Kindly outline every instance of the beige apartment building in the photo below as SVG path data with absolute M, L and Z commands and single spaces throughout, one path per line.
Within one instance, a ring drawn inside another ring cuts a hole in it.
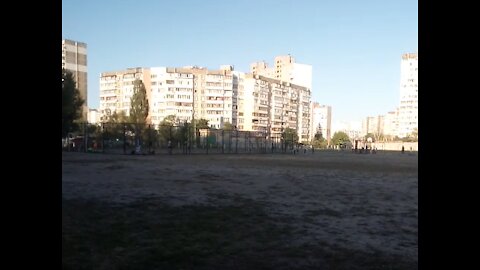
M 128 117 L 130 112 L 131 102 L 131 98 L 133 95 L 134 80 L 138 79 L 142 80 L 147 90 L 147 98 L 149 101 L 149 105 L 151 109 L 151 94 L 150 89 L 151 82 L 150 77 L 150 69 L 146 68 L 142 68 L 130 68 L 121 71 L 105 72 L 100 74 L 100 112 L 104 117 L 106 121 L 114 112 L 120 113 L 119 112 L 124 111 Z M 150 122 L 150 114 L 146 122 Z
M 88 104 L 87 71 L 87 44 L 85 43 L 75 41 L 66 39 L 62 39 L 62 68 L 72 72 L 76 81 L 76 85 L 80 93 L 81 98 L 85 100 L 82 110 L 82 118 L 86 120 L 88 113 Z
M 222 66 L 220 70 L 208 70 L 204 67 L 190 67 L 175 68 L 165 67 L 137 68 L 116 72 L 106 72 L 101 74 L 100 85 L 100 111 L 106 115 L 111 114 L 115 111 L 125 111 L 129 116 L 130 104 L 130 99 L 133 94 L 133 81 L 138 78 L 142 80 L 146 88 L 149 105 L 149 113 L 148 122 L 155 125 L 160 124 L 164 118 L 170 115 L 174 115 L 178 122 L 190 122 L 194 119 L 207 119 L 212 128 L 223 128 L 224 123 L 228 122 L 235 126 L 237 113 L 236 102 L 238 80 L 234 74 L 232 66 Z
M 265 61 L 255 62 L 250 65 L 250 72 L 255 75 L 260 75 L 271 78 L 283 81 L 288 82 L 311 89 L 312 87 L 312 65 L 300 64 L 295 62 L 295 58 L 289 55 L 284 56 L 276 56 L 274 60 L 274 67 L 268 67 L 268 65 Z
M 108 116 L 114 112 L 124 111 L 129 115 L 130 105 L 130 99 L 133 94 L 133 81 L 137 78 L 143 80 L 149 101 L 149 122 L 157 126 L 164 118 L 174 114 L 179 122 L 188 122 L 202 118 L 207 120 L 211 128 L 223 128 L 226 122 L 230 123 L 239 130 L 264 132 L 271 138 L 280 138 L 283 131 L 288 127 L 296 130 L 300 140 L 305 142 L 310 140 L 310 105 L 311 93 L 310 88 L 284 81 L 256 74 L 246 74 L 242 72 L 235 71 L 231 65 L 223 65 L 217 70 L 209 70 L 203 67 L 191 66 L 178 68 L 160 67 L 129 69 L 117 72 L 107 72 L 101 73 L 100 84 L 100 113 Z
M 300 140 L 305 142 L 309 140 L 310 132 L 310 89 L 305 87 L 258 75 L 250 74 L 246 74 L 243 83 L 243 90 L 239 92 L 238 102 L 239 106 L 238 123 L 239 130 L 246 130 L 266 132 L 269 137 L 275 139 L 280 139 L 283 132 L 286 128 L 296 129 Z

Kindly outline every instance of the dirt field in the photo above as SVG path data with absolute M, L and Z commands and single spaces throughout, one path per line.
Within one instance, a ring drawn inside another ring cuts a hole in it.
M 62 183 L 63 269 L 418 269 L 418 159 L 417 154 L 405 153 L 354 154 L 350 152 L 317 152 L 313 154 L 205 155 L 167 155 L 145 156 L 63 153 Z

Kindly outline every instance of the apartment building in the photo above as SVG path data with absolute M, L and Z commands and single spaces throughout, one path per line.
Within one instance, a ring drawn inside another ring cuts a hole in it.
M 401 64 L 400 93 L 400 100 L 398 116 L 398 130 L 397 135 L 400 137 L 406 137 L 416 129 L 418 130 L 418 53 L 407 53 L 402 55 Z
M 191 122 L 193 118 L 194 104 L 194 77 L 192 73 L 187 70 L 174 68 L 162 67 L 152 67 L 150 70 L 150 76 L 151 82 L 146 88 L 150 90 L 149 109 L 149 115 L 152 124 L 157 125 L 161 123 L 166 116 L 175 115 L 178 122 Z
M 119 113 L 119 112 L 124 111 L 128 117 L 130 113 L 131 103 L 131 97 L 133 96 L 134 80 L 139 79 L 143 81 L 147 91 L 147 98 L 149 101 L 149 106 L 152 107 L 151 100 L 152 102 L 151 91 L 151 82 L 150 69 L 146 68 L 137 68 L 130 68 L 121 71 L 105 72 L 100 74 L 100 112 L 106 119 L 115 112 Z M 147 122 L 151 120 L 149 115 Z
M 389 138 L 393 139 L 396 135 L 398 132 L 398 108 L 394 111 L 388 112 L 385 116 L 384 120 L 383 133 L 387 138 Z
M 88 110 L 88 103 L 87 66 L 87 43 L 79 42 L 67 39 L 62 39 L 62 68 L 72 72 L 76 82 L 76 85 L 80 93 L 81 98 L 85 100 L 82 110 L 82 118 L 87 120 Z
M 274 67 L 268 67 L 268 65 L 265 61 L 255 62 L 250 65 L 250 72 L 255 75 L 260 75 L 271 78 L 291 83 L 311 89 L 312 87 L 312 66 L 304 64 L 296 63 L 295 58 L 289 55 L 284 56 L 276 56 L 274 60 Z
M 311 130 L 312 138 L 319 130 L 322 134 L 323 138 L 326 139 L 328 144 L 330 144 L 331 136 L 332 136 L 331 131 L 331 121 L 332 115 L 331 110 L 331 106 L 322 105 L 317 102 L 312 102 L 311 123 Z
M 372 134 L 378 138 L 380 135 L 384 135 L 384 124 L 385 116 L 381 115 L 377 115 L 379 116 L 370 117 L 366 117 L 362 122 L 362 136 L 364 136 L 368 134 Z
M 106 72 L 101 74 L 100 85 L 100 111 L 108 115 L 114 112 L 125 111 L 129 116 L 130 104 L 130 99 L 133 94 L 133 81 L 138 78 L 142 80 L 146 88 L 149 102 L 149 111 L 148 122 L 157 125 L 162 122 L 164 118 L 173 114 L 179 122 L 190 122 L 194 119 L 207 119 L 212 128 L 223 128 L 224 123 L 228 122 L 235 126 L 237 125 L 237 95 L 238 79 L 233 70 L 233 66 L 226 65 L 217 70 L 208 70 L 202 67 L 190 66 L 178 68 L 170 67 L 137 68 L 116 72 Z
M 235 71 L 232 65 L 223 65 L 217 70 L 209 70 L 203 67 L 189 66 L 179 68 L 159 67 L 129 69 L 117 72 L 105 72 L 101 74 L 100 83 L 100 112 L 107 116 L 116 111 L 124 111 L 129 115 L 130 105 L 130 99 L 133 94 L 133 82 L 136 78 L 143 80 L 146 89 L 149 102 L 149 114 L 148 121 L 157 126 L 166 116 L 175 115 L 179 122 L 190 122 L 194 119 L 207 119 L 211 128 L 223 128 L 226 122 L 230 123 L 239 130 L 265 132 L 271 137 L 280 138 L 283 131 L 288 127 L 296 130 L 301 141 L 309 141 L 311 136 L 310 109 L 311 92 L 309 88 L 284 81 L 256 74 L 246 74 L 242 72 Z
M 243 83 L 243 90 L 239 92 L 238 102 L 239 106 L 238 123 L 239 130 L 246 130 L 266 132 L 270 138 L 280 139 L 283 132 L 286 128 L 296 129 L 300 141 L 308 141 L 310 136 L 310 89 L 289 83 L 259 75 L 250 74 L 246 74 Z
M 98 110 L 96 109 L 89 109 L 87 122 L 92 124 L 96 124 L 101 122 L 102 118 L 102 116 Z

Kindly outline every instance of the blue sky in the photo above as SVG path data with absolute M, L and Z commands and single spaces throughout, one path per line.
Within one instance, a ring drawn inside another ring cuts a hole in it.
M 272 66 L 275 56 L 289 54 L 295 57 L 297 62 L 313 66 L 312 100 L 332 106 L 332 121 L 361 121 L 364 117 L 383 114 L 394 109 L 399 102 L 400 60 L 403 53 L 418 51 L 418 1 L 406 0 L 361 1 L 333 0 L 241 0 L 234 1 L 212 0 L 137 1 L 133 0 L 62 0 L 62 37 L 87 43 L 88 59 L 88 104 L 90 108 L 99 108 L 99 76 L 101 72 L 120 70 L 131 67 L 139 67 L 199 65 L 215 70 L 224 64 L 235 65 L 235 70 L 249 72 L 249 63 L 264 60 Z

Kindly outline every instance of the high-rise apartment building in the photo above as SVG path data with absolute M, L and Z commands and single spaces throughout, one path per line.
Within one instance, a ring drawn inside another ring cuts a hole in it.
M 131 108 L 131 98 L 133 95 L 134 81 L 138 79 L 142 80 L 147 91 L 147 98 L 149 101 L 149 107 L 151 107 L 151 95 L 150 88 L 151 82 L 150 69 L 146 68 L 130 68 L 125 70 L 112 72 L 105 72 L 100 74 L 100 112 L 106 119 L 115 112 L 119 113 L 119 112 L 124 111 L 128 116 Z M 150 114 L 147 120 L 148 122 L 150 119 Z
M 76 82 L 76 85 L 80 93 L 81 98 L 85 100 L 82 110 L 82 118 L 86 120 L 87 118 L 88 110 L 87 97 L 88 99 L 87 76 L 87 44 L 85 43 L 75 41 L 66 39 L 62 39 L 62 68 L 72 72 Z
M 385 115 L 384 119 L 383 134 L 388 139 L 392 139 L 396 136 L 398 128 L 398 108 L 394 111 L 389 112 Z
M 362 122 L 362 135 L 364 136 L 368 134 L 372 134 L 376 137 L 374 138 L 377 139 L 384 135 L 384 128 L 385 116 L 383 115 L 377 115 L 379 116 L 370 117 L 366 117 Z
M 285 56 L 276 56 L 274 60 L 274 67 L 269 68 L 267 63 L 264 61 L 259 62 L 255 62 L 250 65 L 250 72 L 255 75 L 260 75 L 282 81 L 288 82 L 311 89 L 312 87 L 312 65 L 300 64 L 295 62 L 295 58 L 289 55 Z
M 300 141 L 309 141 L 311 136 L 310 109 L 311 90 L 307 87 L 276 79 L 255 74 L 246 74 L 242 72 L 234 71 L 233 66 L 224 65 L 218 70 L 211 70 L 201 67 L 191 66 L 179 68 L 159 67 L 129 69 L 117 72 L 107 72 L 101 73 L 100 84 L 100 112 L 107 116 L 115 112 L 125 111 L 128 116 L 130 108 L 130 99 L 133 94 L 133 81 L 140 78 L 146 87 L 149 104 L 149 111 L 148 122 L 157 125 L 167 116 L 173 115 L 181 122 L 190 122 L 194 119 L 207 119 L 211 128 L 223 128 L 226 122 L 230 123 L 239 130 L 264 132 L 271 138 L 280 138 L 283 131 L 288 127 L 296 130 Z
M 149 113 L 148 122 L 157 125 L 167 116 L 174 115 L 179 122 L 190 122 L 194 119 L 207 119 L 211 128 L 222 128 L 227 121 L 236 127 L 237 106 L 236 101 L 237 96 L 238 78 L 232 66 L 222 66 L 220 70 L 209 70 L 205 68 L 192 66 L 179 68 L 161 67 L 128 69 L 120 72 L 106 72 L 101 74 L 100 85 L 100 110 L 107 115 L 117 111 L 125 111 L 129 116 L 130 99 L 133 94 L 133 81 L 140 78 L 146 87 L 149 104 Z
M 283 132 L 287 127 L 296 130 L 300 141 L 308 141 L 310 137 L 310 100 L 311 96 L 310 89 L 305 87 L 266 77 L 260 75 L 246 74 L 243 80 L 243 90 L 239 90 L 238 101 L 238 125 L 239 129 L 244 130 L 262 131 L 267 133 L 270 138 L 280 140 Z
M 311 130 L 312 138 L 317 132 L 321 132 L 322 137 L 326 139 L 328 144 L 330 144 L 331 136 L 331 106 L 321 105 L 317 102 L 312 102 L 311 123 Z
M 400 93 L 400 102 L 398 116 L 398 136 L 401 138 L 406 137 L 416 129 L 418 133 L 418 53 L 408 53 L 402 55 L 401 66 Z

